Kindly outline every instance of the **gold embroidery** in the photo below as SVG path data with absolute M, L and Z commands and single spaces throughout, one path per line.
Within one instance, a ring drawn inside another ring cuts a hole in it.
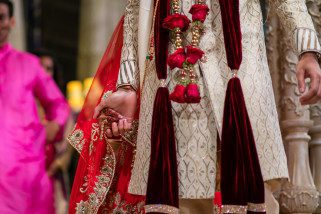
M 75 127 L 70 135 L 69 135 L 67 139 L 72 146 L 73 146 L 80 154 L 82 150 L 85 143 L 84 134 L 82 130 L 80 129 L 76 129 L 76 125 Z
M 135 214 L 139 214 L 144 213 L 144 201 L 140 202 L 135 205 L 128 204 L 124 201 L 121 200 L 121 197 L 119 193 L 117 193 L 115 199 L 115 203 L 116 207 L 113 210 L 113 214 L 130 214 L 128 213 Z
M 92 124 L 91 135 L 91 141 L 89 147 L 89 155 L 91 155 L 94 147 L 94 142 L 98 140 L 99 134 L 99 125 L 98 123 L 94 123 Z
M 94 123 L 92 124 L 91 139 L 92 141 L 96 141 L 98 140 L 99 132 L 99 125 L 98 123 Z
M 84 176 L 84 181 L 85 181 L 81 188 L 80 187 L 80 192 L 83 193 L 85 193 L 87 191 L 88 187 L 88 177 L 86 176 Z
M 266 207 L 265 203 L 261 204 L 248 203 L 248 211 L 255 212 L 266 212 Z
M 145 205 L 145 213 L 155 212 L 160 213 L 177 214 L 179 214 L 179 209 L 175 207 L 167 205 L 155 204 L 153 205 Z
M 221 213 L 230 213 L 245 214 L 247 213 L 247 206 L 235 205 L 222 205 L 221 209 Z
M 96 177 L 96 179 L 86 177 L 83 186 L 80 190 L 83 193 L 87 191 L 89 187 L 89 181 L 96 180 L 93 188 L 93 192 L 88 195 L 88 201 L 80 201 L 78 204 L 77 202 L 76 211 L 77 214 L 93 214 L 97 213 L 99 208 L 103 202 L 108 192 L 112 182 L 114 176 L 116 161 L 115 155 L 111 146 L 107 141 L 106 143 L 106 154 L 103 159 L 103 163 L 100 169 L 100 173 Z M 92 125 L 90 147 L 89 145 L 89 150 L 90 157 L 96 154 L 92 154 L 94 151 L 94 146 L 95 142 L 99 139 L 100 133 L 100 129 L 99 124 L 93 123 Z M 82 148 L 85 141 L 83 139 L 83 133 L 80 129 L 75 132 L 75 130 L 72 135 L 76 135 L 77 142 L 83 141 Z M 92 173 L 93 167 L 89 163 L 88 170 L 90 176 Z
M 85 214 L 89 213 L 88 204 L 89 203 L 81 200 L 77 205 L 76 209 L 76 213 L 79 214 Z
M 262 204 L 247 203 L 249 204 L 247 206 L 235 205 L 222 205 L 221 208 L 217 205 L 214 205 L 214 213 L 220 214 L 223 213 L 230 213 L 245 214 L 248 212 L 246 211 L 257 212 L 266 212 L 266 206 L 264 203 Z

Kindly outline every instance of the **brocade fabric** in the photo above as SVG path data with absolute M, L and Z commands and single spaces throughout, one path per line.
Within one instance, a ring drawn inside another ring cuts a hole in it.
M 205 61 L 199 63 L 195 67 L 200 77 L 199 83 L 201 91 L 202 100 L 200 104 L 194 104 L 184 105 L 173 103 L 173 113 L 177 147 L 178 152 L 179 188 L 180 197 L 194 199 L 213 198 L 215 187 L 216 159 L 216 143 L 217 133 L 221 134 L 224 102 L 227 83 L 232 75 L 227 65 L 222 26 L 219 4 L 217 0 L 207 0 L 210 12 L 205 23 L 205 30 L 200 42 L 200 48 L 205 51 Z M 243 60 L 238 75 L 241 81 L 246 104 L 254 135 L 262 173 L 265 181 L 273 179 L 288 178 L 287 163 L 280 130 L 271 79 L 268 67 L 264 39 L 262 15 L 259 0 L 240 0 L 240 7 L 243 53 Z M 149 166 L 152 109 L 156 91 L 160 83 L 156 76 L 154 60 L 146 62 L 146 70 L 139 72 L 144 72 L 141 88 L 141 100 L 137 146 L 137 151 L 132 173 L 129 192 L 134 194 L 145 195 Z M 288 40 L 296 50 L 296 29 L 303 27 L 314 30 L 311 18 L 308 13 L 304 0 L 292 0 L 280 1 L 272 1 L 271 9 L 277 10 L 284 28 L 288 35 Z M 188 12 L 194 1 L 190 0 L 182 0 L 182 12 L 191 17 Z M 169 70 L 168 81 L 169 89 L 172 89 L 174 84 L 171 80 L 174 73 Z M 126 30 L 133 28 L 125 23 L 124 28 L 127 35 L 134 31 Z M 191 36 L 189 31 L 185 40 L 191 41 Z M 139 58 L 147 56 L 138 55 Z M 131 35 L 133 38 L 138 35 Z

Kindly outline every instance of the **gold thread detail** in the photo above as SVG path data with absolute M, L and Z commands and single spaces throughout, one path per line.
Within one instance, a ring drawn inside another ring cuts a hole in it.
M 266 212 L 266 207 L 265 203 L 261 204 L 248 203 L 248 211 L 255 212 Z
M 175 207 L 167 205 L 159 204 L 152 204 L 150 205 L 145 205 L 145 213 L 157 212 L 160 213 L 175 214 L 179 214 L 179 209 Z
M 166 88 L 167 87 L 166 80 L 167 79 L 160 79 L 160 87 L 162 87 Z
M 235 205 L 222 205 L 221 209 L 221 213 L 231 213 L 242 214 L 246 214 L 247 212 L 247 206 Z

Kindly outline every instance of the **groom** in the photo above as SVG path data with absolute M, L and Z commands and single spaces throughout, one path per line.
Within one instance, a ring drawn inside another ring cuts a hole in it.
M 223 34 L 221 13 L 218 0 L 208 0 L 204 2 L 210 9 L 208 16 L 204 23 L 204 31 L 201 37 L 199 46 L 205 53 L 204 60 L 200 61 L 195 68 L 198 78 L 201 101 L 197 104 L 186 104 L 172 103 L 172 109 L 178 164 L 180 207 L 181 211 L 188 213 L 211 213 L 215 188 L 217 140 L 221 137 L 223 116 L 224 96 L 231 74 L 228 70 Z M 124 31 L 124 45 L 122 51 L 122 61 L 118 81 L 118 90 L 100 103 L 96 109 L 95 118 L 103 108 L 110 108 L 122 115 L 118 123 L 113 123 L 111 128 L 107 132 L 108 137 L 123 135 L 131 128 L 131 123 L 135 113 L 139 110 L 139 124 L 137 140 L 137 150 L 129 190 L 131 194 L 146 195 L 147 183 L 151 151 L 151 129 L 153 104 L 157 89 L 161 83 L 156 76 L 155 59 L 153 52 L 152 37 L 152 19 L 154 15 L 154 5 L 152 1 L 146 0 L 128 0 L 125 16 Z M 267 213 L 278 213 L 278 206 L 270 190 L 270 185 L 280 180 L 288 178 L 287 164 L 280 131 L 270 75 L 267 62 L 260 5 L 258 1 L 240 0 L 240 15 L 242 35 L 242 45 L 243 59 L 238 75 L 242 84 L 247 109 L 251 122 L 263 178 L 266 183 L 266 199 L 272 206 L 267 208 Z M 299 90 L 302 94 L 300 100 L 303 105 L 315 103 L 321 98 L 321 72 L 318 62 L 321 52 L 321 48 L 304 0 L 292 0 L 284 1 L 270 1 L 271 9 L 277 10 L 283 28 L 288 34 L 288 41 L 297 52 L 299 59 L 297 67 L 297 74 Z M 180 0 L 180 12 L 190 17 L 189 12 L 193 0 Z M 166 82 L 171 92 L 175 86 L 175 75 L 169 70 Z M 183 38 L 183 43 L 192 43 L 188 31 Z M 311 78 L 311 87 L 307 89 L 305 83 L 305 78 Z M 169 50 L 173 50 L 173 44 L 170 44 Z M 139 108 L 137 98 L 139 94 L 140 99 Z

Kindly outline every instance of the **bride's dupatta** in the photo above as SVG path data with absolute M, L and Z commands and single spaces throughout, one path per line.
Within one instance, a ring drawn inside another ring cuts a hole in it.
M 107 139 L 106 132 L 106 124 L 93 118 L 94 109 L 106 93 L 112 91 L 116 91 L 116 84 L 120 65 L 122 44 L 123 44 L 123 17 L 115 30 L 100 64 L 77 121 L 74 129 L 68 138 L 70 143 L 80 154 L 77 170 L 71 194 L 69 206 L 69 213 L 84 213 L 88 214 L 103 213 L 143 213 L 144 198 L 127 193 L 128 185 L 131 174 L 131 169 L 134 147 L 126 142 L 117 142 Z M 119 147 L 116 150 L 115 146 Z

